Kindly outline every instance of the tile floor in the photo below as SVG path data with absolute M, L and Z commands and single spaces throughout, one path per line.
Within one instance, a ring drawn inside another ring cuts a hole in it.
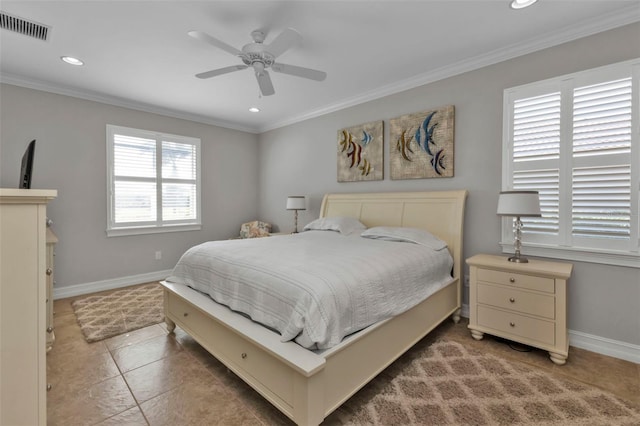
M 213 425 L 287 425 L 292 423 L 212 357 L 189 336 L 177 327 L 175 334 L 168 334 L 164 324 L 155 325 L 96 343 L 86 343 L 76 322 L 71 305 L 72 298 L 54 301 L 56 342 L 47 356 L 47 378 L 53 389 L 47 394 L 48 425 L 170 425 L 174 426 L 190 424 Z M 489 337 L 477 342 L 471 338 L 464 321 L 456 325 L 447 320 L 426 338 L 433 339 L 444 337 L 529 364 L 548 371 L 600 387 L 640 405 L 640 365 L 571 347 L 568 363 L 563 366 L 554 365 L 543 351 L 518 352 L 503 341 Z M 332 423 L 331 417 L 324 423 Z

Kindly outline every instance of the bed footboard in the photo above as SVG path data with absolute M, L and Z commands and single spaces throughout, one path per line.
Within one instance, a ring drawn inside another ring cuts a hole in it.
M 322 378 L 325 363 L 325 359 L 291 342 L 281 343 L 278 335 L 216 303 L 207 297 L 187 287 L 163 282 L 165 289 L 165 316 L 170 332 L 177 325 L 190 335 L 209 352 L 268 400 L 282 412 L 298 424 L 317 425 L 324 419 L 324 382 Z

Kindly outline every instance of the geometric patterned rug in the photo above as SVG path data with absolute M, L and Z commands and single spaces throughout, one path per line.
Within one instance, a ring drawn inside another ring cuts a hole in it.
M 518 362 L 504 359 L 466 347 L 456 342 L 439 340 L 400 359 L 331 415 L 324 424 L 381 425 L 583 425 L 595 426 L 606 425 L 640 426 L 640 407 L 595 387 L 560 377 Z
M 90 296 L 71 302 L 75 315 L 87 342 L 93 342 L 158 323 L 164 321 L 163 288 L 156 283 L 116 291 L 110 294 Z

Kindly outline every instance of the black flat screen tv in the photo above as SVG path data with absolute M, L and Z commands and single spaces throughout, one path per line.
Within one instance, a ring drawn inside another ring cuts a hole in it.
M 26 189 L 30 189 L 33 167 L 35 148 L 36 140 L 32 140 L 29 144 L 22 158 L 20 174 L 19 188 Z

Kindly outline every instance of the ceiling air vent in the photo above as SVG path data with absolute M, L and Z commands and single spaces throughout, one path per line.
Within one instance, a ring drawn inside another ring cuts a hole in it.
M 31 21 L 26 20 L 0 11 L 0 28 L 15 32 L 44 41 L 46 41 L 49 33 L 50 27 Z

